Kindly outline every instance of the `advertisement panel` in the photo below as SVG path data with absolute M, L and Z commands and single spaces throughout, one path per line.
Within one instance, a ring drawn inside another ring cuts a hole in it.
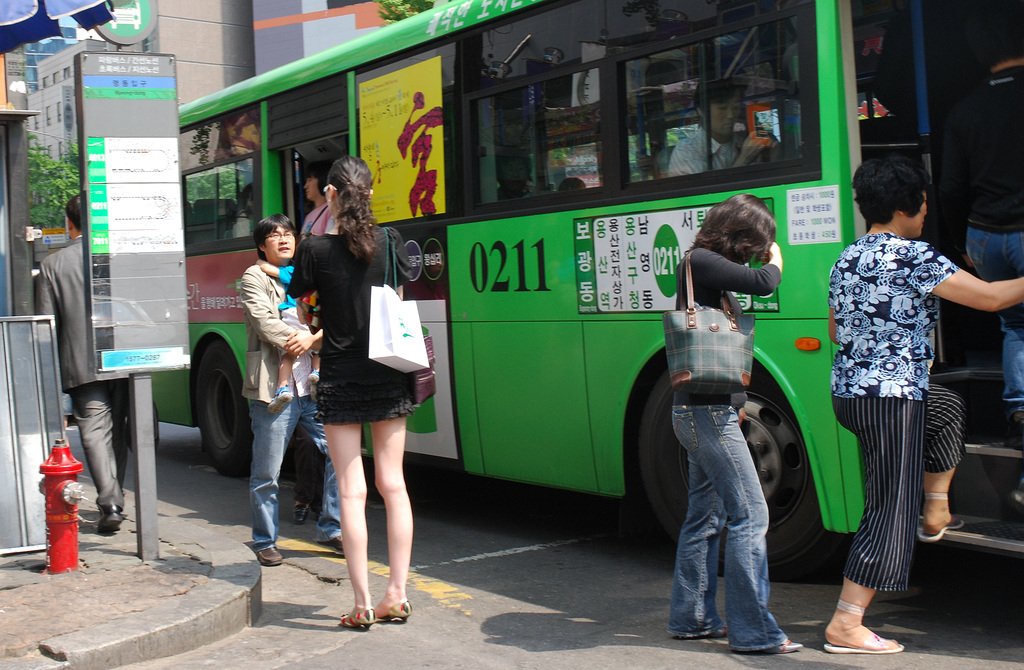
M 445 212 L 445 166 L 443 146 L 443 119 L 441 57 L 439 56 L 359 84 L 360 156 L 367 162 L 373 175 L 373 212 L 380 223 Z

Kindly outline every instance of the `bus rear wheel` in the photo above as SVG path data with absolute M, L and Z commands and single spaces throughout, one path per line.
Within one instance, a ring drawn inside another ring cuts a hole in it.
M 755 364 L 754 378 L 748 393 L 743 431 L 769 507 L 770 523 L 767 538 L 769 566 L 773 580 L 788 580 L 812 573 L 831 562 L 844 545 L 844 536 L 824 530 L 805 445 L 779 388 L 763 368 Z M 674 434 L 671 418 L 672 390 L 668 375 L 664 373 L 654 386 L 643 413 L 639 439 L 639 463 L 642 480 L 650 503 L 661 525 L 672 538 L 677 538 L 687 510 L 688 486 L 687 456 Z
M 233 353 L 226 343 L 219 341 L 207 348 L 202 357 L 198 370 L 196 384 L 196 416 L 202 439 L 203 448 L 214 467 L 221 474 L 227 476 L 242 476 L 248 474 L 251 460 L 252 434 L 247 402 L 241 395 L 242 379 Z

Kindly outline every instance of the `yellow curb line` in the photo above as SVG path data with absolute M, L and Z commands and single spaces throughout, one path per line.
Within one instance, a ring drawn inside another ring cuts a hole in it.
M 471 611 L 464 608 L 463 602 L 474 599 L 469 594 L 459 591 L 456 587 L 432 578 L 421 575 L 415 572 L 409 572 L 409 583 L 413 589 L 427 594 L 434 600 L 444 607 L 459 610 L 467 616 L 471 616 Z M 316 543 L 295 539 L 284 539 L 277 543 L 278 548 L 301 552 L 318 556 L 334 562 L 347 564 L 346 560 L 330 549 Z M 390 577 L 389 566 L 370 560 L 368 564 L 368 571 L 374 574 L 386 578 Z

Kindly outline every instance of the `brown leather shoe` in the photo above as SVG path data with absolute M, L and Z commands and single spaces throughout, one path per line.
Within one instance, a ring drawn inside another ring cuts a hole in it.
M 268 567 L 280 565 L 283 560 L 283 555 L 273 546 L 272 546 L 256 552 L 256 556 L 260 564 Z
M 339 555 L 344 556 L 344 550 L 342 537 L 339 535 L 327 540 L 317 540 L 317 543 L 321 545 L 329 548 Z

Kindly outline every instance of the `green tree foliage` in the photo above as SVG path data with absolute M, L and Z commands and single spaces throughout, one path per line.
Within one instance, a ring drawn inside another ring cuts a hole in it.
M 378 8 L 378 13 L 381 19 L 390 24 L 415 15 L 433 7 L 434 5 L 434 0 L 377 0 Z
M 64 157 L 56 159 L 51 157 L 46 147 L 31 142 L 36 138 L 30 134 L 30 146 L 28 150 L 30 204 L 30 217 L 32 225 L 38 228 L 63 226 L 65 205 L 69 199 L 80 191 L 79 164 L 79 155 L 77 143 L 71 144 L 68 152 Z

